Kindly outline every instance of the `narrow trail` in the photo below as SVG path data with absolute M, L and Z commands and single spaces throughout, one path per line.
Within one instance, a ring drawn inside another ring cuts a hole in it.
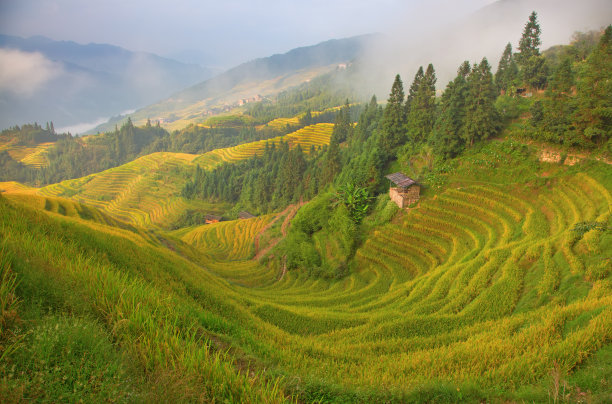
M 285 275 L 287 271 L 286 262 L 286 260 L 283 260 L 283 264 L 281 276 L 279 277 L 278 281 L 281 281 Z
M 254 242 L 256 253 L 254 259 L 258 260 L 278 244 L 286 235 L 291 221 L 296 214 L 300 207 L 304 205 L 305 201 L 300 201 L 298 204 L 290 205 L 283 211 L 280 213 L 256 235 Z M 259 251 L 259 246 L 260 238 L 278 219 L 286 214 L 286 216 L 281 226 L 281 237 L 271 240 L 270 244 Z M 286 270 L 284 269 L 283 275 Z

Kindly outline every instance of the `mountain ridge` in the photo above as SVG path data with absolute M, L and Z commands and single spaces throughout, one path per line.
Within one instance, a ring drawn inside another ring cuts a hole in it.
M 162 99 L 175 91 L 211 76 L 213 70 L 192 64 L 186 64 L 146 52 L 134 52 L 114 45 L 90 43 L 85 45 L 70 41 L 57 41 L 41 36 L 25 38 L 0 34 L 0 56 L 6 65 L 4 78 L 0 84 L 0 101 L 4 106 L 0 112 L 0 126 L 5 127 L 31 122 L 53 121 L 57 127 L 65 127 L 119 114 L 127 110 L 133 110 L 155 99 Z
M 135 123 L 144 123 L 147 119 L 168 121 L 168 117 L 177 114 L 199 115 L 202 122 L 206 117 L 206 110 L 219 105 L 226 106 L 243 98 L 248 93 L 250 98 L 259 95 L 272 96 L 285 89 L 308 81 L 317 75 L 334 70 L 340 65 L 344 68 L 371 46 L 373 42 L 380 38 L 380 34 L 365 34 L 347 38 L 329 40 L 313 45 L 296 48 L 282 54 L 275 54 L 267 57 L 255 59 L 241 64 L 207 80 L 175 93 L 168 98 L 140 109 L 129 116 Z M 120 120 L 100 125 L 88 133 L 111 130 L 115 125 L 128 119 L 127 115 Z M 267 82 L 268 88 L 257 87 L 263 82 Z M 181 110 L 194 106 L 188 113 Z M 288 81 L 289 85 L 281 83 L 284 80 Z M 238 88 L 244 85 L 248 88 Z

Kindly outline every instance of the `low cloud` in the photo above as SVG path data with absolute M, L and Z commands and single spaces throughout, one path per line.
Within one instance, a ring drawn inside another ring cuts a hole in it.
M 524 27 L 531 12 L 536 10 L 541 27 L 542 51 L 553 45 L 568 43 L 574 31 L 596 30 L 610 23 L 612 4 L 609 0 L 583 0 L 579 2 L 572 0 L 503 0 L 495 2 L 472 13 L 461 13 L 460 6 L 464 3 L 447 0 L 433 0 L 403 18 L 401 24 L 391 24 L 386 33 L 388 38 L 370 49 L 364 58 L 370 82 L 364 82 L 365 88 L 373 88 L 381 99 L 386 99 L 396 73 L 400 74 L 406 88 L 410 85 L 419 66 L 426 68 L 428 63 L 433 63 L 438 78 L 437 87 L 441 91 L 456 74 L 456 70 L 464 60 L 474 63 L 486 57 L 495 70 L 506 44 L 511 43 L 515 53 Z
M 48 82 L 62 74 L 63 70 L 61 65 L 48 59 L 40 53 L 36 52 L 32 53 L 13 49 L 6 49 L 0 48 L 0 92 L 9 92 L 15 95 L 26 98 L 31 96 Z

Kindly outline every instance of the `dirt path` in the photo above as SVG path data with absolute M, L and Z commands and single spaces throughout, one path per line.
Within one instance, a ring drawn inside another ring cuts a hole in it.
M 274 219 L 259 232 L 256 236 L 254 241 L 255 245 L 255 249 L 256 253 L 254 259 L 258 260 L 262 257 L 269 251 L 277 245 L 287 234 L 288 228 L 292 219 L 296 214 L 300 207 L 306 203 L 301 200 L 298 204 L 290 205 L 283 211 L 277 215 L 275 219 Z M 269 245 L 263 249 L 259 250 L 259 244 L 260 238 L 264 233 L 267 230 L 283 215 L 287 215 L 284 220 L 281 226 L 281 232 L 282 236 L 271 241 Z M 284 268 L 283 273 L 286 272 L 286 268 Z
M 285 210 L 281 212 L 269 223 L 262 228 L 257 234 L 254 239 L 254 248 L 256 252 L 259 252 L 259 244 L 261 236 L 272 226 L 279 220 L 279 218 L 288 213 L 293 207 L 293 205 L 288 205 Z
M 286 259 L 283 260 L 283 265 L 281 275 L 278 280 L 279 281 L 281 281 L 285 275 L 287 271 L 286 263 Z

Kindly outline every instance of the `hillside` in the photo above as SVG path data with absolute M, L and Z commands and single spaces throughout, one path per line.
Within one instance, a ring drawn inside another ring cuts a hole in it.
M 164 127 L 171 129 L 180 129 L 191 123 L 202 123 L 211 115 L 228 111 L 239 106 L 242 100 L 249 102 L 257 101 L 261 98 L 272 98 L 279 92 L 309 81 L 325 73 L 336 71 L 341 63 L 345 69 L 347 63 L 352 61 L 365 51 L 379 36 L 373 35 L 365 35 L 356 37 L 326 41 L 316 45 L 294 49 L 284 54 L 254 60 L 240 65 L 210 79 L 174 94 L 167 99 L 141 109 L 129 115 L 136 124 L 142 125 L 148 119 L 161 122 Z M 110 130 L 119 122 L 113 121 L 97 127 L 93 132 Z

